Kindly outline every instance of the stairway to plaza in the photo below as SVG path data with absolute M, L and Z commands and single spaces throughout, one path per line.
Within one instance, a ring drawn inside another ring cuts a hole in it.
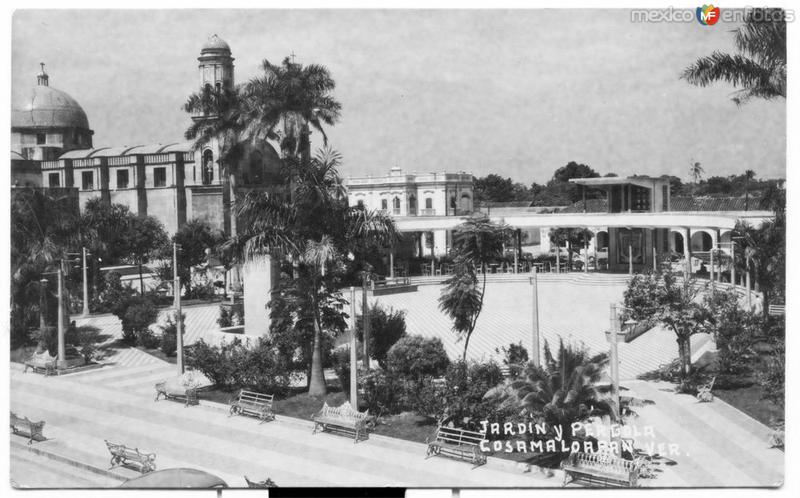
M 260 480 L 269 477 L 281 486 L 481 486 L 490 487 L 525 486 L 559 486 L 557 480 L 535 472 L 524 474 L 514 470 L 513 464 L 492 459 L 488 465 L 472 470 L 470 464 L 442 458 L 425 459 L 425 445 L 376 435 L 355 445 L 351 439 L 324 433 L 312 435 L 312 424 L 308 421 L 279 416 L 276 421 L 262 424 L 250 417 L 228 417 L 227 411 L 208 405 L 186 407 L 181 403 L 166 401 L 153 402 L 152 380 L 170 371 L 169 365 L 161 370 L 143 366 L 95 371 L 57 377 L 49 377 L 12 370 L 10 408 L 18 414 L 46 422 L 44 433 L 49 439 L 34 445 L 36 449 L 94 469 L 108 470 L 110 458 L 104 439 L 157 453 L 157 468 L 189 467 L 207 471 L 220 477 L 233 487 L 244 487 L 243 475 Z M 138 475 L 130 469 L 116 468 L 111 471 L 126 478 Z

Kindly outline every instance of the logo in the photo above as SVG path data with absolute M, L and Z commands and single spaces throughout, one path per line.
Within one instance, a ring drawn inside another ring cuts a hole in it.
M 720 9 L 711 5 L 704 5 L 701 7 L 696 7 L 696 16 L 699 23 L 703 25 L 713 25 L 717 23 L 719 19 L 720 15 Z

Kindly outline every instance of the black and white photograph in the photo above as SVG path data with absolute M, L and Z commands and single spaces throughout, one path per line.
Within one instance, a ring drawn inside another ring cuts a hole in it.
M 155 9 L 25 8 L 10 13 L 10 133 L 8 256 L 9 488 L 46 490 L 173 489 L 269 488 L 413 488 L 467 489 L 673 488 L 783 488 L 787 482 L 786 437 L 787 268 L 788 184 L 787 31 L 797 34 L 792 6 L 658 5 L 592 8 L 383 8 Z

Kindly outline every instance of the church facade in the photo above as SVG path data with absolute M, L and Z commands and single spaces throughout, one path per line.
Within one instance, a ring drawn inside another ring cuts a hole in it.
M 248 146 L 238 163 L 229 168 L 220 168 L 220 148 L 215 139 L 199 147 L 195 143 L 181 140 L 121 147 L 94 147 L 88 117 L 77 101 L 64 92 L 49 86 L 49 78 L 43 67 L 36 86 L 15 99 L 12 110 L 12 185 L 76 190 L 81 211 L 89 199 L 100 198 L 103 202 L 125 204 L 133 213 L 153 216 L 161 221 L 169 233 L 174 233 L 188 220 L 201 219 L 228 235 L 236 234 L 234 201 L 238 196 L 255 189 L 272 192 L 281 191 L 285 186 L 280 177 L 280 157 L 274 148 L 266 143 Z M 213 34 L 202 47 L 198 59 L 199 88 L 234 85 L 234 60 L 228 43 Z M 206 116 L 192 116 L 191 119 L 214 119 Z

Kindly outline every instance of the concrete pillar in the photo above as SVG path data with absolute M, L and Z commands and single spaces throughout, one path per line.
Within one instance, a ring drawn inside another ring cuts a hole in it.
M 390 246 L 389 257 L 389 274 L 390 278 L 394 278 L 394 246 Z
M 58 356 L 57 367 L 62 368 L 66 367 L 65 354 L 65 320 L 64 297 L 62 266 L 60 261 L 57 273 L 58 299 L 58 318 L 57 322 Z
M 686 262 L 686 269 L 685 278 L 688 279 L 691 274 L 691 233 L 689 228 L 685 228 L 684 239 L 684 254 Z
M 272 296 L 272 292 L 278 282 L 280 273 L 279 262 L 270 256 L 262 255 L 254 258 L 243 265 L 244 310 L 245 318 L 245 334 L 257 336 L 267 334 L 270 326 L 269 311 L 267 306 Z

